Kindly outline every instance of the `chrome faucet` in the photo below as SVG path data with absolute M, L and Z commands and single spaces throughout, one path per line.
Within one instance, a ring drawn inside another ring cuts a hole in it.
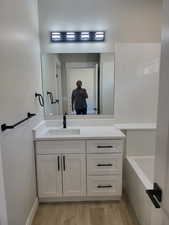
M 67 124 L 66 117 L 67 113 L 65 112 L 63 116 L 63 128 L 67 128 Z

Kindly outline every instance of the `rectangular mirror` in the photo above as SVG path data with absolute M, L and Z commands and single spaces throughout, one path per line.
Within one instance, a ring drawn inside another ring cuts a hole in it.
M 42 73 L 43 93 L 45 105 L 44 110 L 45 116 L 47 119 L 51 119 L 66 112 L 67 114 L 76 116 L 77 115 L 113 115 L 114 111 L 114 88 L 115 66 L 114 53 L 61 53 L 59 54 L 48 54 L 42 55 Z

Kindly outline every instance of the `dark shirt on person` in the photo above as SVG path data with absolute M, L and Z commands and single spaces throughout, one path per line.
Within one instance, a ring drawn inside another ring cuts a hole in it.
M 77 88 L 73 90 L 72 95 L 72 108 L 74 105 L 75 109 L 75 110 L 79 110 L 86 109 L 87 107 L 86 97 L 87 99 L 88 97 L 88 95 L 86 89 L 81 88 Z

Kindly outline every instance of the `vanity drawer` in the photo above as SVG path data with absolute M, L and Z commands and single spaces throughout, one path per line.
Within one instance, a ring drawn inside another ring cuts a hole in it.
M 120 154 L 90 154 L 88 155 L 87 156 L 87 174 L 90 175 L 106 175 L 118 173 L 122 173 L 122 155 Z
M 37 154 L 48 154 L 65 153 L 85 153 L 85 141 L 38 141 L 40 142 L 36 142 L 36 150 Z
M 87 141 L 87 153 L 121 153 L 123 148 L 123 140 L 90 140 L 92 141 Z
M 112 196 L 116 195 L 117 196 L 121 196 L 122 192 L 122 180 L 121 176 L 117 175 L 114 175 L 110 176 L 88 176 L 87 193 L 88 196 Z

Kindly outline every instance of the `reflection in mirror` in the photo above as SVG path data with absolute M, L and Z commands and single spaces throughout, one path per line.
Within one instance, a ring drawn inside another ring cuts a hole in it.
M 66 112 L 70 115 L 113 115 L 114 97 L 114 53 L 100 53 L 102 54 L 94 53 L 61 53 L 59 54 L 47 54 L 42 56 L 42 72 L 43 92 L 45 104 L 45 117 L 50 119 L 65 112 Z

